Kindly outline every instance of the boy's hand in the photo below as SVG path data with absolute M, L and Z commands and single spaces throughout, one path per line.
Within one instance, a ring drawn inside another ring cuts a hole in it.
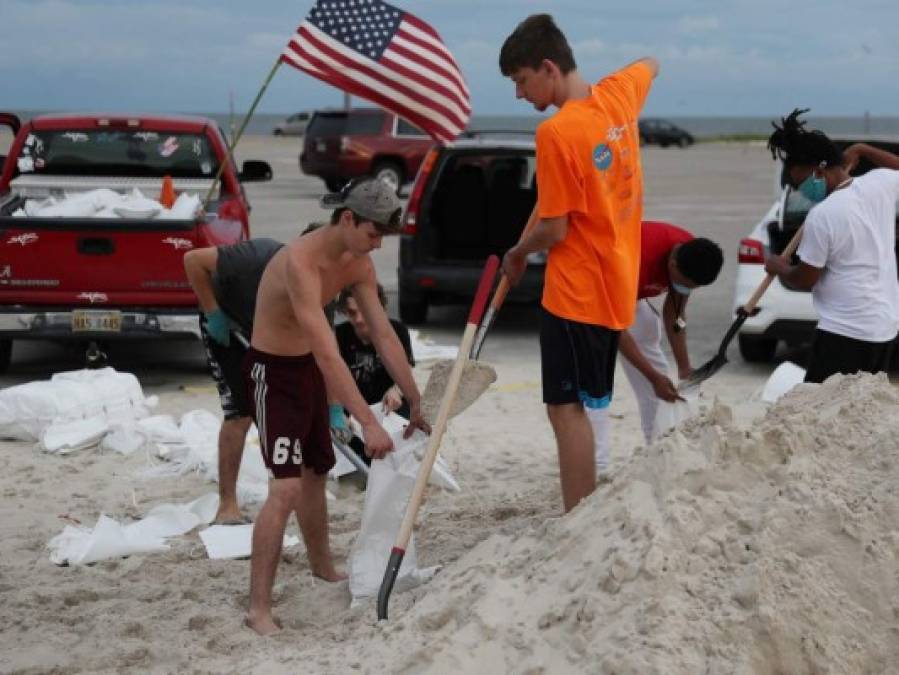
M 383 459 L 387 453 L 393 450 L 393 443 L 391 438 L 380 424 L 375 422 L 362 425 L 362 431 L 366 454 L 373 459 Z
M 386 391 L 382 399 L 382 405 L 385 412 L 390 413 L 394 412 L 402 406 L 402 396 L 395 385 Z
M 657 397 L 668 402 L 672 403 L 683 399 L 678 392 L 676 387 L 668 377 L 660 373 L 656 373 L 651 382 Z
M 502 262 L 502 270 L 508 279 L 511 286 L 516 286 L 520 281 L 527 267 L 527 259 L 516 246 L 509 250 L 504 256 Z
M 431 426 L 423 417 L 421 411 L 420 404 L 418 403 L 411 406 L 409 423 L 405 429 L 403 435 L 403 439 L 409 439 L 416 429 L 420 429 L 429 435 L 431 432 Z

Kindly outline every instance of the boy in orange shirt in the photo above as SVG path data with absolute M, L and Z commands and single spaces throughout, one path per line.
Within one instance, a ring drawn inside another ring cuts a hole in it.
M 559 112 L 538 126 L 536 137 L 539 222 L 530 235 L 506 253 L 502 267 L 513 286 L 521 279 L 529 253 L 548 249 L 540 332 L 543 398 L 557 440 L 564 510 L 568 512 L 595 489 L 594 437 L 608 434 L 608 407 L 611 397 L 619 334 L 634 321 L 640 260 L 642 201 L 642 184 L 637 119 L 659 66 L 654 58 L 643 58 L 591 85 L 580 76 L 567 40 L 548 14 L 537 14 L 525 19 L 504 42 L 499 57 L 500 71 L 514 81 L 517 98 L 526 98 L 539 112 L 554 104 Z

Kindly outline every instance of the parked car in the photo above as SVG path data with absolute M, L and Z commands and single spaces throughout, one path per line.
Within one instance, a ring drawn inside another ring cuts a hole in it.
M 469 134 L 449 146 L 434 146 L 425 157 L 410 193 L 400 245 L 398 280 L 400 317 L 409 324 L 425 323 L 429 306 L 443 304 L 467 304 L 473 295 L 485 260 L 491 254 L 502 255 L 517 242 L 536 201 L 535 148 L 533 135 L 502 135 L 486 132 Z M 542 252 L 530 257 L 530 265 L 518 286 L 511 290 L 507 302 L 536 302 L 541 298 L 546 257 Z
M 660 119 L 647 118 L 640 119 L 638 123 L 641 144 L 657 144 L 664 148 L 670 145 L 676 145 L 683 148 L 693 144 L 696 140 L 690 133 L 666 120 Z
M 273 129 L 273 135 L 286 135 L 299 136 L 304 134 L 311 116 L 311 112 L 300 112 L 289 116 L 284 121 L 277 124 Z
M 738 343 L 741 356 L 748 361 L 768 361 L 774 357 L 779 342 L 783 341 L 790 346 L 799 346 L 810 341 L 818 318 L 813 307 L 810 291 L 788 289 L 776 278 L 758 303 L 757 313 L 746 321 L 738 334 Z M 733 305 L 734 311 L 745 304 L 765 277 L 764 261 L 767 256 L 780 254 L 803 223 L 812 205 L 802 194 L 787 185 L 780 190 L 779 194 L 764 216 L 755 226 L 747 238 L 741 240 L 738 251 L 738 267 Z M 856 142 L 865 142 L 899 155 L 899 138 L 833 138 L 842 149 Z M 862 161 L 851 174 L 855 176 L 864 174 L 873 167 L 866 161 Z M 775 166 L 779 183 L 783 166 L 778 162 Z M 899 259 L 899 220 L 897 220 L 897 259 Z
M 352 178 L 370 175 L 382 180 L 398 191 L 402 185 L 416 174 L 426 153 L 433 146 L 433 140 L 424 132 L 412 124 L 385 110 L 372 108 L 358 108 L 349 110 L 321 110 L 314 113 L 308 125 L 299 162 L 302 173 L 322 178 L 329 190 L 335 191 Z
M 227 161 L 218 185 L 206 206 L 173 218 L 157 217 L 158 210 L 113 210 L 116 215 L 97 213 L 96 201 L 115 192 L 125 195 L 138 188 L 146 198 L 156 199 L 165 185 L 203 200 L 213 185 L 219 166 L 229 155 L 228 144 L 215 122 L 208 118 L 166 115 L 79 114 L 39 116 L 23 124 L 14 115 L 0 114 L 0 122 L 16 133 L 0 172 L 0 370 L 8 369 L 14 340 L 45 340 L 88 343 L 101 340 L 199 338 L 197 300 L 185 276 L 182 260 L 185 250 L 240 241 L 249 236 L 249 206 L 243 186 L 244 182 L 271 180 L 272 170 L 266 162 L 246 160 L 238 174 L 233 160 Z M 76 216 L 70 211 L 51 211 L 55 201 L 75 198 L 90 195 Z

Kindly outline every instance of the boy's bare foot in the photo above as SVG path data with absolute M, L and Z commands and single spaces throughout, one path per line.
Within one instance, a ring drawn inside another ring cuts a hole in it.
M 241 514 L 237 502 L 228 504 L 220 504 L 220 505 L 212 524 L 222 524 L 226 525 L 245 524 L 252 522 L 251 519 Z
M 281 630 L 280 622 L 276 620 L 270 615 L 263 617 L 256 617 L 248 613 L 245 618 L 245 625 L 253 630 L 258 634 L 262 636 L 269 636 L 275 634 Z
M 312 575 L 329 582 L 339 582 L 347 579 L 348 575 L 344 573 L 338 572 L 332 564 L 317 566 L 311 566 Z

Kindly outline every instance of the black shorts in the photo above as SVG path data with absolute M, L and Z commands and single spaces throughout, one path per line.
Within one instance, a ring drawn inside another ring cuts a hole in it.
M 541 307 L 540 341 L 542 370 L 543 402 L 552 405 L 581 402 L 588 408 L 605 408 L 611 401 L 620 332 L 601 326 L 581 323 L 557 317 Z
M 246 384 L 243 374 L 242 365 L 246 350 L 232 334 L 228 347 L 223 346 L 211 339 L 207 331 L 205 315 L 200 313 L 200 330 L 211 375 L 216 384 L 225 420 L 251 416 L 252 412 L 247 394 Z
M 885 342 L 869 342 L 848 337 L 822 330 L 816 329 L 812 342 L 808 366 L 804 382 L 820 383 L 836 373 L 851 374 L 862 372 L 887 372 L 896 339 Z
M 316 474 L 326 474 L 336 462 L 330 435 L 328 403 L 323 377 L 312 355 L 294 356 L 271 355 L 249 347 L 244 360 L 244 372 L 254 417 L 259 433 L 261 451 L 266 465 L 276 479 L 301 476 L 302 467 L 311 468 Z

